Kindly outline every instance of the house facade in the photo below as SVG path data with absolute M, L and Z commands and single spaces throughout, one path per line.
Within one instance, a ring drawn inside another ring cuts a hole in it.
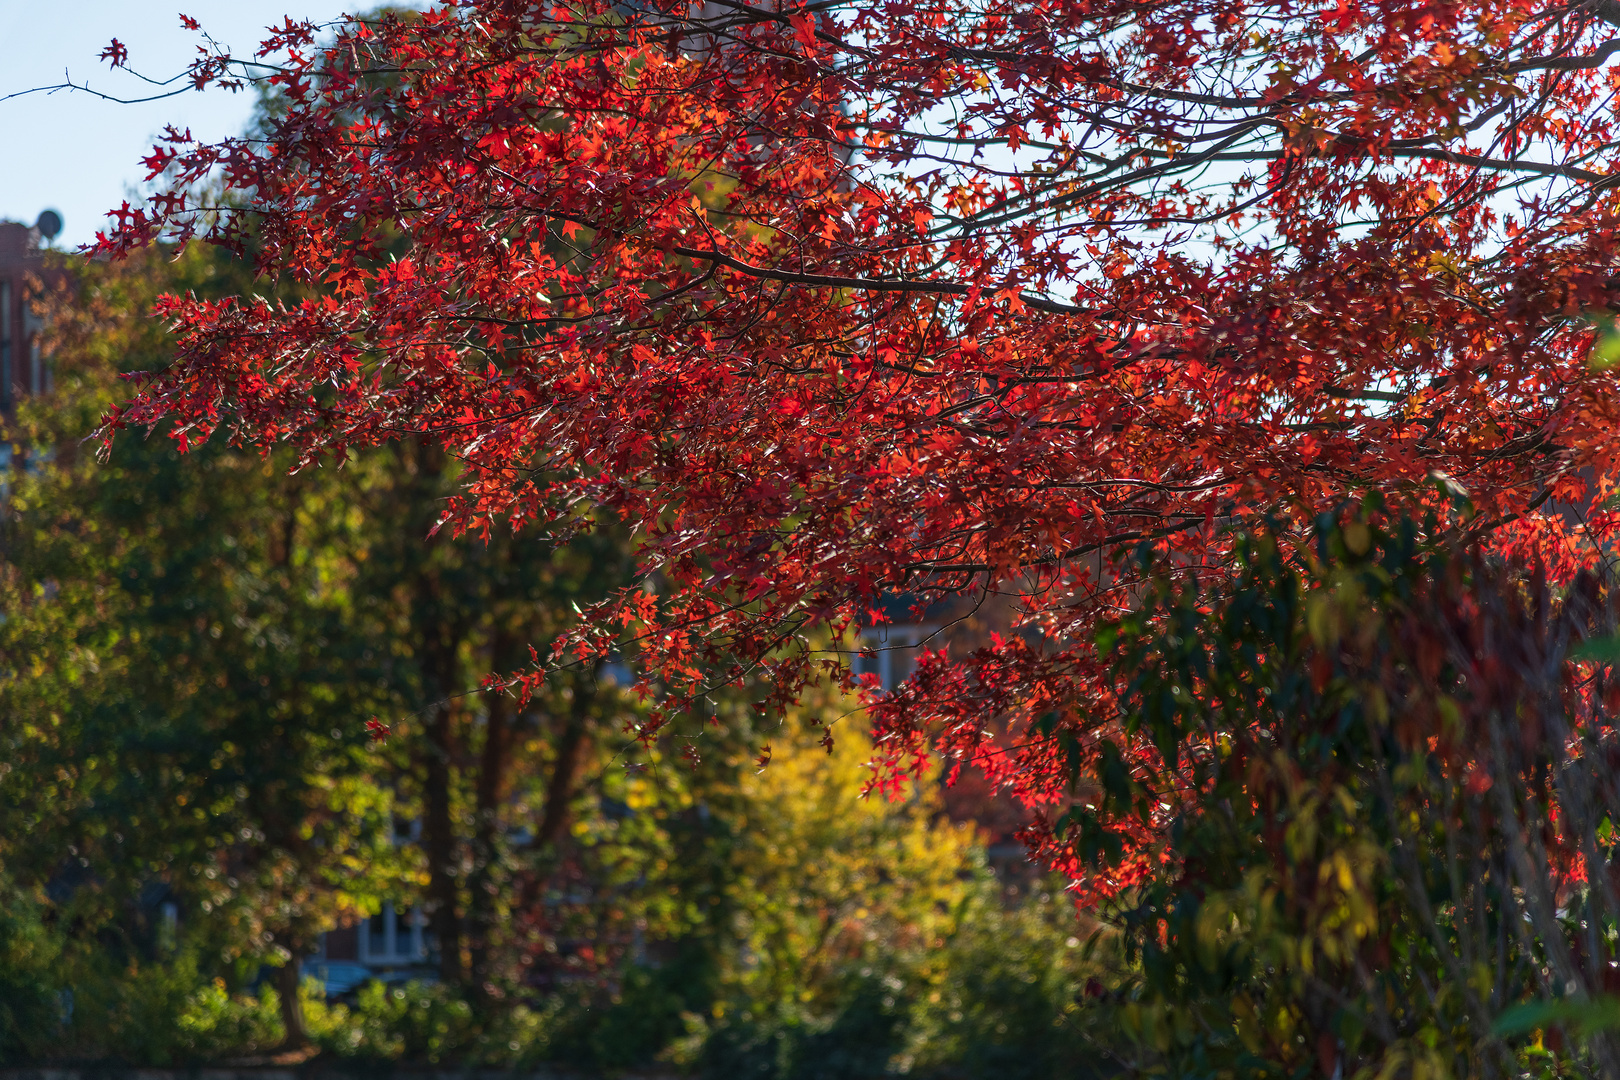
M 55 274 L 45 261 L 41 243 L 60 233 L 61 218 L 52 211 L 43 212 L 34 226 L 0 220 L 0 412 L 10 414 L 20 397 L 48 392 L 52 386 L 49 366 L 41 351 L 42 324 L 32 302 L 38 289 L 52 282 Z
M 359 918 L 322 933 L 316 952 L 304 960 L 305 971 L 322 982 L 329 997 L 344 994 L 371 978 L 387 982 L 434 977 L 435 950 L 428 919 L 421 907 L 401 901 L 384 902 L 378 914 Z M 392 840 L 396 846 L 420 844 L 421 819 L 394 822 Z

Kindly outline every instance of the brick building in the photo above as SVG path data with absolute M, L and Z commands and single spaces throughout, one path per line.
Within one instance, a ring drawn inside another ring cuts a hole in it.
M 54 277 L 41 252 L 40 241 L 54 236 L 61 228 L 60 217 L 47 210 L 33 227 L 16 222 L 0 221 L 0 412 L 10 413 L 20 396 L 43 393 L 50 389 L 50 371 L 40 352 L 40 332 L 42 327 L 31 302 L 36 289 Z

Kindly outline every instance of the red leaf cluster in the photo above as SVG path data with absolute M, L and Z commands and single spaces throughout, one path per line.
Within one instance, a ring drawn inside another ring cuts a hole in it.
M 1373 486 L 1418 514 L 1468 495 L 1471 528 L 1569 573 L 1592 545 L 1568 538 L 1576 519 L 1601 542 L 1616 522 L 1600 505 L 1616 469 L 1614 379 L 1588 364 L 1594 333 L 1615 304 L 1620 212 L 1611 70 L 1620 10 L 1508 0 L 1355 0 L 1275 5 L 1228 0 L 895 0 L 845 9 L 743 3 L 466 1 L 340 25 L 330 39 L 290 22 L 264 44 L 279 102 L 261 139 L 205 144 L 172 130 L 148 163 L 166 188 L 145 207 L 125 207 L 98 246 L 115 254 L 165 238 L 251 249 L 263 271 L 320 287 L 300 305 L 168 297 L 156 313 L 176 327 L 178 358 L 109 419 L 111 428 L 171 421 L 175 438 L 297 444 L 311 459 L 403 437 L 440 443 L 468 465 L 468 491 L 446 517 L 457 529 L 537 522 L 560 534 L 606 512 L 634 525 L 650 585 L 600 605 L 555 662 L 630 643 L 666 720 L 710 686 L 764 675 L 775 706 L 842 668 L 829 647 L 893 594 L 996 613 L 1001 636 L 931 654 L 913 679 L 872 709 L 895 778 L 932 746 L 979 764 L 1032 800 L 1057 797 L 1066 777 L 1048 741 L 1021 737 L 1039 717 L 1071 727 L 1112 700 L 1090 643 L 1095 620 L 1128 601 L 1133 576 L 1115 553 L 1145 541 L 1192 565 L 1221 556 L 1230 524 L 1263 515 L 1300 523 Z M 210 53 L 197 78 L 225 78 L 230 59 Z

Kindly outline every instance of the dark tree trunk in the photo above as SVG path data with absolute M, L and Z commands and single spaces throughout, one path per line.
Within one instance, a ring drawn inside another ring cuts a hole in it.
M 551 765 L 551 778 L 546 786 L 546 802 L 541 808 L 530 850 L 538 856 L 536 872 L 525 884 L 518 905 L 529 910 L 539 904 L 556 868 L 557 840 L 562 840 L 562 829 L 569 824 L 569 805 L 577 791 L 588 745 L 590 711 L 593 698 L 588 681 L 583 678 L 575 684 L 572 704 L 557 736 L 557 755 Z
M 279 1000 L 279 1009 L 284 1029 L 283 1050 L 301 1050 L 307 1047 L 309 1042 L 301 1003 L 298 992 L 302 972 L 301 949 L 295 946 L 290 949 L 293 954 L 289 960 L 279 968 L 275 969 L 274 984 Z
M 454 711 L 447 701 L 434 706 L 428 729 L 424 768 L 423 809 L 423 838 L 429 871 L 428 897 L 432 906 L 430 925 L 438 945 L 440 976 L 447 984 L 460 984 L 466 979 L 461 957 L 463 942 L 458 908 L 457 856 L 451 794 Z
M 430 535 L 437 513 L 445 462 L 442 451 L 416 443 L 409 460 L 412 516 L 420 548 L 413 553 L 414 567 L 411 576 L 411 616 L 428 719 L 420 762 L 423 806 L 422 836 L 429 874 L 427 897 L 431 906 L 430 925 L 439 949 L 440 978 L 452 985 L 465 982 L 459 909 L 458 855 L 453 808 L 456 709 L 454 696 L 459 689 L 459 654 L 465 627 L 465 613 L 454 609 L 433 559 L 433 542 Z
M 568 810 L 576 789 L 586 743 L 587 720 L 593 697 L 584 679 L 576 681 L 574 697 L 557 744 L 557 754 L 547 788 L 545 801 L 534 839 L 534 848 L 542 851 L 553 847 L 567 822 Z
M 588 744 L 588 719 L 593 697 L 587 680 L 581 679 L 575 684 L 575 694 L 556 744 L 556 755 L 547 786 L 545 800 L 530 848 L 540 856 L 540 867 L 523 889 L 522 905 L 529 909 L 539 902 L 556 866 L 555 850 L 568 820 L 570 804 L 577 790 Z
M 493 966 L 492 936 L 497 912 L 496 896 L 499 885 L 496 874 L 500 851 L 501 806 L 506 794 L 512 728 L 517 703 L 508 693 L 493 688 L 485 693 L 486 728 L 475 789 L 475 822 L 472 846 L 473 866 L 469 879 L 466 930 L 474 995 L 484 999 L 492 994 L 497 973 Z M 491 658 L 496 672 L 510 664 L 512 636 L 504 631 L 497 631 L 491 650 Z

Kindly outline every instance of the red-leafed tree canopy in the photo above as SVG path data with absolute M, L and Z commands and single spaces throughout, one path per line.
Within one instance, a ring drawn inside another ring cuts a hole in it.
M 1097 746 L 1112 721 L 1092 627 L 1121 604 L 1133 579 L 1121 552 L 1150 541 L 1190 565 L 1220 559 L 1231 525 L 1264 517 L 1300 526 L 1371 489 L 1411 511 L 1466 488 L 1475 514 L 1453 524 L 1569 568 L 1614 528 L 1602 507 L 1616 464 L 1614 379 L 1588 362 L 1620 283 L 1620 159 L 1614 123 L 1620 4 L 1418 0 L 946 0 L 869 5 L 471 0 L 328 27 L 288 24 L 266 41 L 256 69 L 209 52 L 198 81 L 268 72 L 278 96 L 260 137 L 204 146 L 173 132 L 148 161 L 163 193 L 121 212 L 99 248 L 116 254 L 164 238 L 249 248 L 265 273 L 319 286 L 298 306 L 167 298 L 158 312 L 178 329 L 177 362 L 145 379 L 113 427 L 171 422 L 176 438 L 295 444 L 314 460 L 397 438 L 438 443 L 467 463 L 468 493 L 448 514 L 455 527 L 523 526 L 562 534 L 608 512 L 635 526 L 650 587 L 606 600 L 549 662 L 629 642 L 668 723 L 708 685 L 760 677 L 780 705 L 813 678 L 846 677 L 835 648 L 889 596 L 999 606 L 1003 631 L 972 650 L 936 654 L 872 711 L 881 743 L 902 771 L 929 744 L 989 768 L 1033 800 L 1066 798 L 1065 745 Z

